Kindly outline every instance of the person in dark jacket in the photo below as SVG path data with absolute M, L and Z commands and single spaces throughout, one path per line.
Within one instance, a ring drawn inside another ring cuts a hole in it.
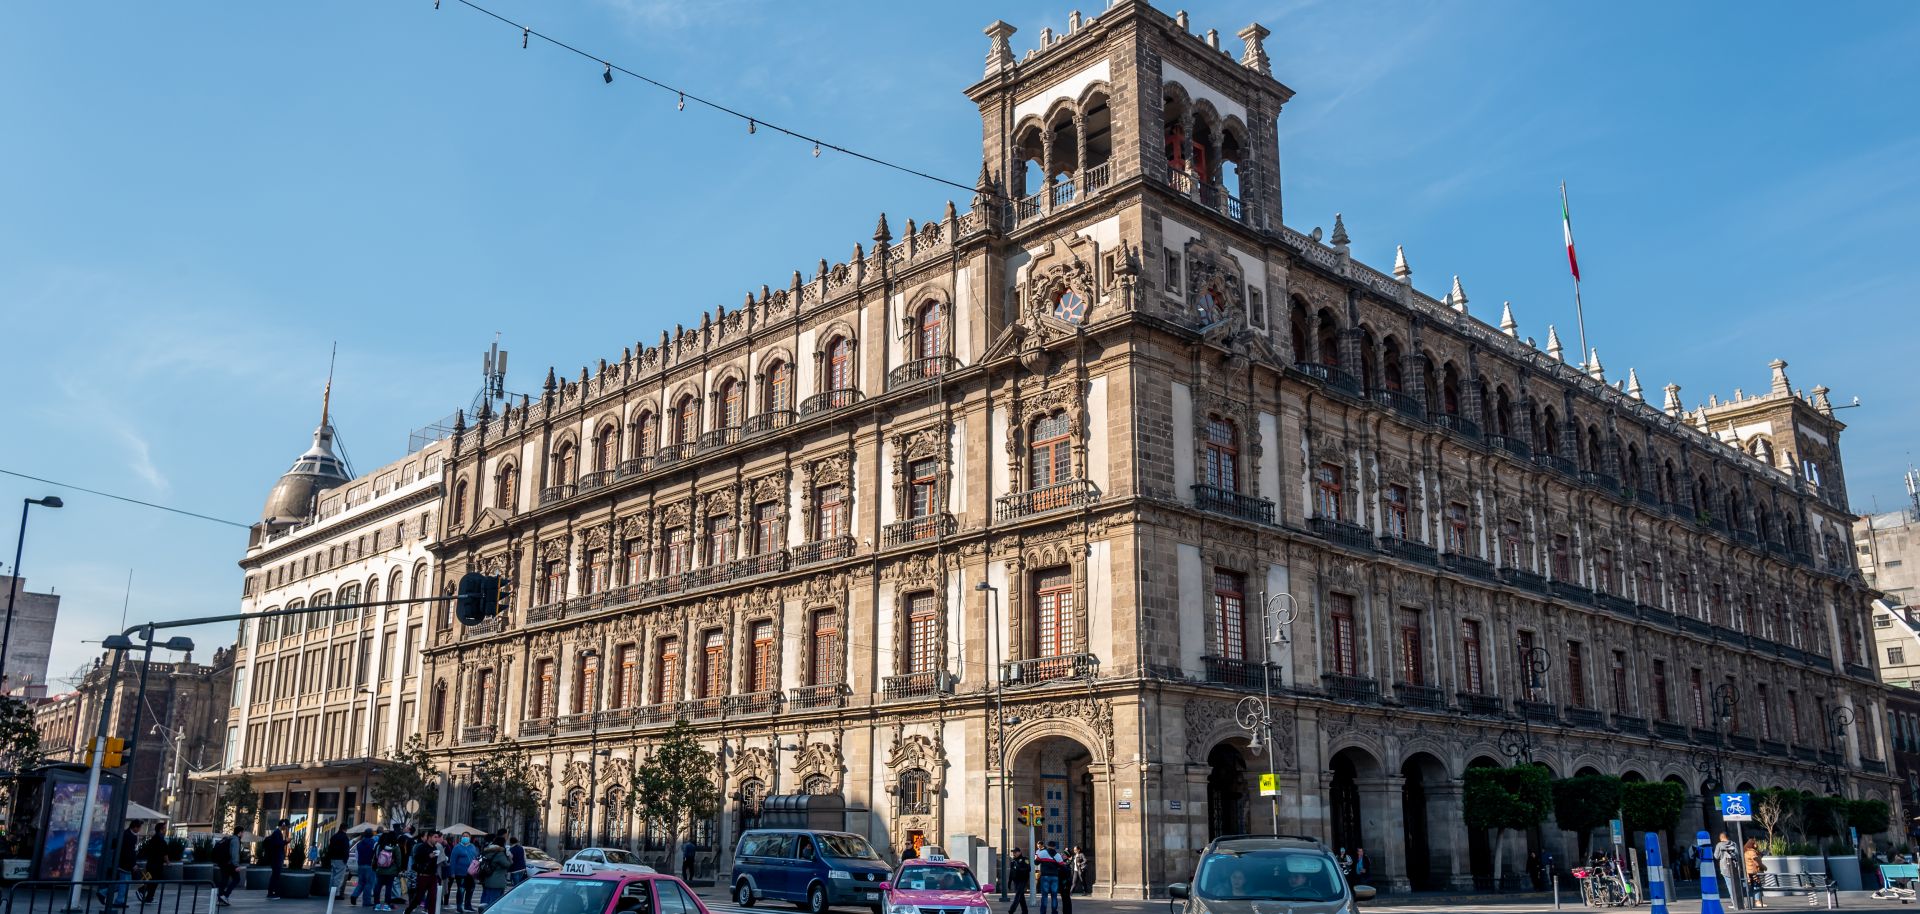
M 398 899 L 396 881 L 407 864 L 403 836 L 399 828 L 395 828 L 381 835 L 376 845 L 374 865 L 377 882 L 375 891 L 376 911 L 389 911 Z
M 230 897 L 233 890 L 238 886 L 240 879 L 241 853 L 241 841 L 238 829 L 226 833 L 214 846 L 214 861 L 219 875 L 217 901 L 220 906 L 230 906 Z
M 509 886 L 511 869 L 513 864 L 512 859 L 506 848 L 491 840 L 481 855 L 483 876 L 479 879 L 482 890 L 480 904 L 483 909 L 500 900 Z
M 156 824 L 152 834 L 142 846 L 140 850 L 140 856 L 143 864 L 146 884 L 141 887 L 139 895 L 142 904 L 151 903 L 154 899 L 165 867 L 169 860 L 169 849 L 167 841 Z
M 329 839 L 321 860 L 329 865 L 330 890 L 336 900 L 343 898 L 349 870 L 350 842 L 344 832 L 336 829 Z
M 275 825 L 275 827 L 262 844 L 261 855 L 263 862 L 270 868 L 271 874 L 269 878 L 268 899 L 278 898 L 278 879 L 286 864 L 287 842 L 283 829 L 285 822 Z
M 376 905 L 375 887 L 377 883 L 375 863 L 379 838 L 377 832 L 368 831 L 353 843 L 350 862 L 356 874 L 355 890 L 350 900 L 350 906 L 359 906 L 362 902 L 369 907 Z
M 441 868 L 445 865 L 445 856 L 439 849 L 441 835 L 438 831 L 429 830 L 415 845 L 411 856 L 412 888 L 405 914 L 409 914 L 418 908 L 429 914 L 436 914 L 435 897 Z
M 138 822 L 128 822 L 121 835 L 116 858 L 116 870 L 114 877 L 118 882 L 111 891 L 111 901 L 103 894 L 101 900 L 124 908 L 128 882 L 133 878 L 138 866 L 140 839 Z M 76 866 L 85 867 L 85 861 L 76 861 Z
M 525 850 L 518 837 L 512 837 L 508 848 L 509 856 L 512 864 L 509 872 L 509 885 L 516 885 L 527 878 L 527 858 Z
M 1010 900 L 1007 910 L 1009 914 L 1017 907 L 1023 914 L 1031 914 L 1026 898 L 1031 878 L 1032 865 L 1026 856 L 1023 848 L 1015 847 L 1008 862 L 1008 876 Z

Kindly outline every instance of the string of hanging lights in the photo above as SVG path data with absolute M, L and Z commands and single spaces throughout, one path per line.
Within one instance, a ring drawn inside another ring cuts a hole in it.
M 780 126 L 712 99 L 697 95 L 600 58 L 556 37 L 534 30 L 527 24 L 515 21 L 471 0 L 454 0 L 459 4 L 522 32 L 522 49 L 529 48 L 531 38 L 536 37 L 551 45 L 601 65 L 603 83 L 612 84 L 616 72 L 657 88 L 674 93 L 677 99 L 677 110 L 684 111 L 689 100 L 718 112 L 746 121 L 749 135 L 757 134 L 760 127 L 812 144 L 812 157 L 819 158 L 825 149 L 857 159 L 974 194 L 979 191 L 976 187 L 947 179 L 895 162 L 862 152 L 789 128 Z M 441 9 L 442 0 L 434 0 L 434 9 Z M 995 194 L 995 198 L 1006 199 L 1003 195 Z

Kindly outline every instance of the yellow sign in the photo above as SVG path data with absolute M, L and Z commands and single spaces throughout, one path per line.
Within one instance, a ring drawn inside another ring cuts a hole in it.
M 1278 796 L 1280 792 L 1276 775 L 1271 773 L 1264 773 L 1259 776 L 1259 787 L 1261 796 Z

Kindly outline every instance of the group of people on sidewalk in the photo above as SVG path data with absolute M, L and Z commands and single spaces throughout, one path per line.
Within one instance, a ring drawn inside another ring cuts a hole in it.
M 1714 855 L 1717 873 L 1736 909 L 1767 907 L 1760 889 L 1766 868 L 1763 858 L 1765 854 L 1758 839 L 1748 837 L 1743 844 L 1736 843 L 1724 831 L 1719 833 Z
M 1073 894 L 1085 894 L 1088 890 L 1088 858 L 1079 846 L 1062 852 L 1057 841 L 1049 841 L 1042 847 L 1037 848 L 1029 861 L 1022 847 L 1015 847 L 1008 860 L 1008 914 L 1017 908 L 1024 914 L 1035 914 L 1028 908 L 1027 897 L 1030 884 L 1038 897 L 1038 914 L 1071 914 Z M 1062 891 L 1063 879 L 1067 889 Z
M 436 914 L 438 894 L 444 885 L 455 912 L 473 914 L 499 900 L 510 887 L 528 876 L 526 852 L 519 840 L 503 833 L 459 837 L 457 841 L 436 830 L 395 825 L 388 829 L 368 831 L 354 839 L 337 830 L 320 856 L 333 897 L 380 912 L 392 911 L 403 902 L 405 914 L 418 910 Z M 241 833 L 231 831 L 216 843 L 212 859 L 218 869 L 218 905 L 229 905 L 232 892 L 239 887 L 243 863 Z M 257 863 L 270 869 L 267 898 L 279 898 L 279 878 L 287 864 L 287 822 L 280 822 L 261 842 Z M 122 848 L 123 862 L 129 853 Z

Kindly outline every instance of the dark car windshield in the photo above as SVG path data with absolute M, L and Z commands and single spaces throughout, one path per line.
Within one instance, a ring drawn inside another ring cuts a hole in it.
M 919 891 L 978 891 L 978 884 L 970 870 L 961 867 L 923 865 L 903 865 L 895 882 L 896 889 Z
M 614 881 L 548 877 L 531 879 L 516 887 L 503 898 L 487 909 L 493 914 L 603 914 L 617 885 Z
M 865 839 L 853 835 L 822 834 L 815 836 L 827 855 L 838 858 L 857 860 L 880 860 L 879 856 Z
M 1196 893 L 1207 899 L 1257 899 L 1303 901 L 1334 901 L 1344 898 L 1345 886 L 1333 859 L 1323 851 L 1262 850 L 1239 853 L 1215 853 L 1203 861 L 1196 878 Z

